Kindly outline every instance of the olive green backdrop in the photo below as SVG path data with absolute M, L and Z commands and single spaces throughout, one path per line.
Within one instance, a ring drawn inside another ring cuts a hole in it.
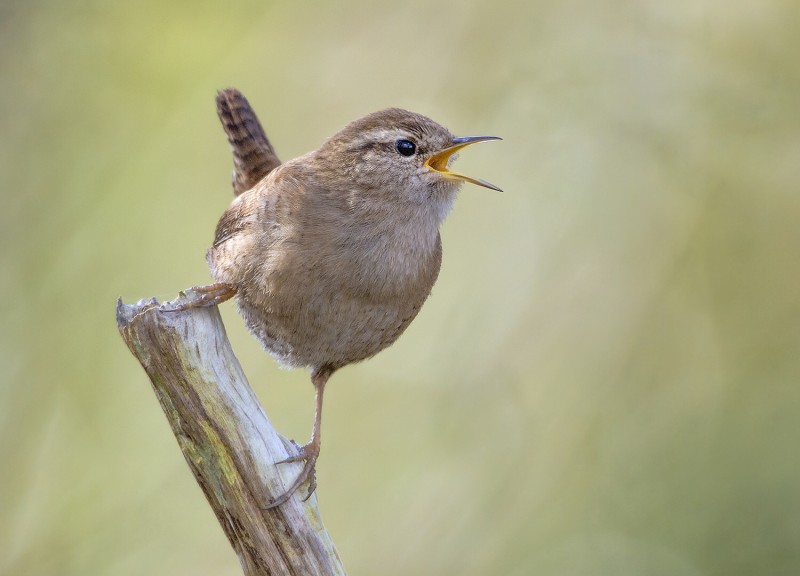
M 500 185 L 504 194 L 466 185 L 444 229 L 444 266 L 432 297 L 406 335 L 380 356 L 337 373 L 328 390 L 318 492 L 324 518 L 350 573 L 368 575 L 736 575 L 800 573 L 800 71 L 800 9 L 793 1 L 421 2 L 95 2 L 4 1 L 0 12 L 0 574 L 16 575 L 238 574 L 238 562 L 183 460 L 145 376 L 116 333 L 115 298 L 172 297 L 183 287 L 209 281 L 203 258 L 218 217 L 231 198 L 231 157 L 213 108 L 215 89 L 235 85 L 249 97 L 284 160 L 305 152 L 358 116 L 393 104 L 427 114 L 459 134 L 498 134 L 505 140 L 464 151 L 457 169 Z M 303 441 L 310 432 L 313 393 L 305 372 L 278 370 L 227 303 L 222 310 L 235 351 L 279 431 Z

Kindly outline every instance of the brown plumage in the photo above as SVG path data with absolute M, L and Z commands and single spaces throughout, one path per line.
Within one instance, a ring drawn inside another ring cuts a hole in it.
M 327 378 L 338 368 L 370 357 L 393 343 L 417 315 L 438 276 L 443 252 L 438 228 L 451 207 L 462 180 L 493 188 L 490 184 L 450 172 L 447 167 L 457 149 L 491 137 L 454 138 L 449 131 L 424 116 L 398 109 L 386 109 L 351 123 L 316 150 L 281 165 L 245 97 L 234 90 L 225 90 L 218 95 L 218 110 L 235 155 L 234 189 L 238 194 L 219 221 L 207 260 L 216 284 L 201 289 L 196 305 L 215 304 L 235 295 L 248 328 L 283 366 L 310 368 L 316 391 L 316 416 L 311 442 L 289 461 L 304 460 L 304 469 L 293 485 L 270 506 L 282 505 L 305 480 L 310 481 L 309 494 L 314 490 L 314 466 L 319 453 L 322 395 Z

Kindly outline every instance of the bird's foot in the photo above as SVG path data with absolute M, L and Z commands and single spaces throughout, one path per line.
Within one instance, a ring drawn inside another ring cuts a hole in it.
M 274 463 L 277 465 L 287 463 L 303 461 L 304 465 L 299 475 L 288 489 L 281 495 L 273 499 L 271 503 L 263 509 L 268 509 L 275 508 L 287 502 L 294 492 L 298 490 L 305 482 L 308 482 L 308 487 L 306 495 L 303 501 L 308 500 L 314 492 L 316 488 L 316 482 L 315 465 L 319 456 L 320 448 L 320 443 L 312 441 L 305 445 L 300 447 L 297 455 L 290 456 L 285 459 Z
M 217 283 L 205 286 L 196 286 L 183 291 L 182 298 L 171 302 L 167 302 L 162 305 L 160 309 L 165 312 L 176 312 L 198 307 L 207 307 L 219 304 L 233 297 L 236 293 L 236 289 L 233 285 L 225 283 Z

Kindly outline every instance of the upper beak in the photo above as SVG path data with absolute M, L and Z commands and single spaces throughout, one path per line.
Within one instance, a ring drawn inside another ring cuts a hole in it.
M 448 170 L 448 163 L 451 156 L 463 148 L 475 143 L 493 140 L 501 140 L 501 138 L 493 136 L 471 136 L 467 137 L 459 137 L 453 138 L 452 145 L 441 150 L 435 153 L 425 161 L 425 166 L 439 173 L 443 176 L 448 178 L 461 180 L 498 191 L 502 191 L 499 187 L 480 179 L 476 179 L 456 173 L 452 172 Z

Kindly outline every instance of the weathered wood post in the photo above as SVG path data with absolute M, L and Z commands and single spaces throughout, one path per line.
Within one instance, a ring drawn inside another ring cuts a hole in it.
M 288 456 L 292 445 L 275 431 L 251 389 L 231 348 L 217 307 L 193 308 L 178 312 L 166 311 L 155 299 L 131 305 L 118 302 L 117 319 L 120 332 L 128 347 L 144 368 L 186 460 L 236 553 L 246 576 L 287 575 L 338 575 L 345 573 L 334 545 L 322 523 L 315 495 L 303 504 L 301 490 L 285 504 L 274 509 L 264 509 L 273 495 L 281 494 L 301 468 L 301 464 L 273 465 Z

